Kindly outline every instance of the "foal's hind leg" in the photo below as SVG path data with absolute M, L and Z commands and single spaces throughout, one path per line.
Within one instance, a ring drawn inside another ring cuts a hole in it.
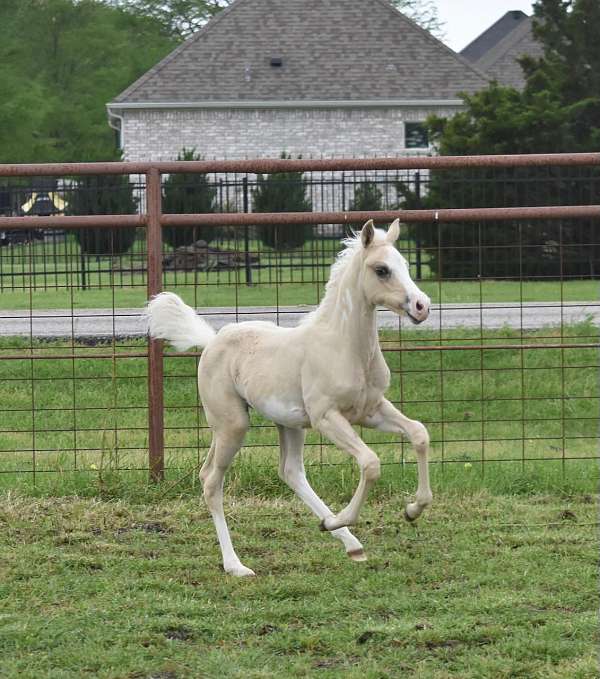
M 233 547 L 225 518 L 223 507 L 223 488 L 224 476 L 234 457 L 242 445 L 245 434 L 248 428 L 248 415 L 240 402 L 238 407 L 231 410 L 228 415 L 227 422 L 222 425 L 226 428 L 214 428 L 213 439 L 209 453 L 200 473 L 204 489 L 204 496 L 214 522 L 222 554 L 224 570 L 230 574 L 238 576 L 254 575 L 253 571 L 242 564 Z M 214 418 L 209 416 L 209 423 L 213 426 Z
M 281 454 L 279 468 L 279 476 L 298 496 L 311 510 L 314 514 L 322 520 L 333 514 L 327 506 L 317 495 L 310 485 L 306 477 L 303 459 L 303 450 L 305 434 L 304 430 L 278 426 Z M 353 560 L 360 561 L 367 560 L 362 545 L 348 529 L 344 527 L 331 532 L 332 535 L 342 541 L 348 554 Z

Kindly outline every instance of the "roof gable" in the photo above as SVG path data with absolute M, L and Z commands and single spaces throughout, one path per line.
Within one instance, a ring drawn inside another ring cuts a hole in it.
M 490 50 L 500 42 L 521 23 L 528 18 L 527 14 L 519 10 L 516 10 L 507 12 L 499 19 L 470 43 L 459 53 L 470 62 L 475 63 L 485 55 Z
M 118 96 L 113 103 L 158 103 L 235 101 L 244 102 L 295 101 L 455 99 L 460 91 L 474 92 L 487 84 L 486 76 L 465 60 L 391 6 L 387 0 L 237 0 Z M 281 66 L 271 66 L 272 57 L 281 59 Z
M 513 29 L 479 58 L 475 63 L 478 68 L 503 85 L 510 86 L 520 89 L 525 86 L 525 78 L 518 60 L 525 55 L 536 57 L 542 56 L 543 48 L 533 35 L 532 27 L 533 19 L 526 16 L 524 20 L 520 21 Z

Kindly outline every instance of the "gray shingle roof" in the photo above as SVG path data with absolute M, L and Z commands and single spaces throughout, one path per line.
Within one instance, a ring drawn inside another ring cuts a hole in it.
M 488 49 L 479 56 L 474 62 L 475 66 L 501 84 L 519 89 L 523 88 L 525 84 L 525 79 L 518 59 L 524 55 L 539 57 L 543 55 L 543 47 L 535 40 L 532 30 L 533 18 L 523 15 L 524 19 L 514 23 L 511 31 L 505 34 L 503 38 L 493 43 L 487 40 Z M 468 46 L 461 54 L 465 55 L 470 46 Z M 485 43 L 479 43 L 481 47 Z
M 434 100 L 455 99 L 460 91 L 474 92 L 487 84 L 486 77 L 468 62 L 396 10 L 385 0 L 237 0 L 118 96 L 113 103 L 255 101 L 334 100 Z M 272 57 L 281 57 L 282 67 L 271 66 Z
M 519 25 L 523 21 L 529 16 L 520 10 L 515 10 L 507 12 L 499 19 L 470 43 L 459 53 L 471 63 L 475 63 L 480 59 L 491 49 L 501 41 Z

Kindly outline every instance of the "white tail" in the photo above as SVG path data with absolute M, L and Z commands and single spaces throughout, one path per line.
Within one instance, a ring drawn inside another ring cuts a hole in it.
M 151 299 L 146 308 L 146 315 L 148 322 L 148 332 L 152 338 L 167 340 L 177 351 L 184 351 L 192 347 L 205 348 L 216 334 L 208 323 L 196 314 L 194 310 L 183 302 L 180 297 L 173 293 L 167 292 L 162 292 Z

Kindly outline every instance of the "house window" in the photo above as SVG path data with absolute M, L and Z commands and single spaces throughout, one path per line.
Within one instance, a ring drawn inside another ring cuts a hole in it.
M 407 122 L 405 125 L 405 147 L 408 149 L 413 149 L 428 148 L 429 144 L 428 137 L 428 132 L 424 123 L 416 122 Z

